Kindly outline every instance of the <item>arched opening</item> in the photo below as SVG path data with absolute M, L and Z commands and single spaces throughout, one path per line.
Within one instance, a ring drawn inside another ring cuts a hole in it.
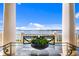
M 19 34 L 22 33 L 20 32 L 27 34 L 27 35 L 32 34 L 38 34 L 36 35 L 41 34 L 48 34 L 48 33 L 52 35 L 54 32 L 54 31 L 58 31 L 56 32 L 61 33 L 62 26 L 61 22 L 62 24 L 62 4 L 60 3 L 22 3 L 20 4 L 16 4 L 16 16 L 17 14 L 16 19 L 17 19 L 16 22 L 17 35 L 17 39 L 21 39 L 20 38 L 22 39 L 22 36 L 21 38 Z M 62 40 L 61 38 L 60 40 Z M 42 31 L 43 30 L 45 31 Z

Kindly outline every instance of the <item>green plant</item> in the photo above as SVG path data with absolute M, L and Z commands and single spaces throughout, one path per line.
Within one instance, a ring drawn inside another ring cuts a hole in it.
M 32 46 L 39 49 L 46 48 L 48 45 L 49 41 L 46 39 L 44 38 L 46 37 L 41 36 L 39 37 L 34 37 L 31 42 Z

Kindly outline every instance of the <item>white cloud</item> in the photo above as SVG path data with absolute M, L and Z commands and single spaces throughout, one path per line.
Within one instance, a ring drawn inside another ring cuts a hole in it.
M 21 5 L 23 3 L 18 3 L 16 4 Z
M 79 12 L 78 13 L 77 12 L 75 16 L 77 20 L 79 17 Z
M 44 26 L 44 25 L 36 23 L 29 23 L 29 26 L 36 28 L 43 28 Z
M 62 29 L 62 28 L 61 24 L 48 24 L 50 25 L 44 24 L 34 23 L 30 23 L 26 26 L 20 27 L 16 27 L 16 29 L 23 30 L 48 30 L 46 29 L 50 30 L 54 29 L 54 30 L 58 29 Z
M 25 30 L 26 30 L 26 27 L 16 27 L 16 29 Z
M 62 30 L 62 24 L 44 24 L 34 23 L 30 23 L 26 26 L 18 27 L 15 28 L 18 30 Z M 76 30 L 79 30 L 79 25 L 77 24 L 78 25 L 74 25 L 76 26 Z
M 0 31 L 4 30 L 3 29 L 2 25 L 1 27 L 0 25 Z
M 4 30 L 3 29 L 3 22 L 4 21 L 0 20 L 0 31 Z
M 76 30 L 79 30 L 79 24 L 76 24 Z
M 4 21 L 0 20 L 0 24 L 4 23 L 2 22 Z
M 61 30 L 62 28 L 62 24 L 44 24 L 34 23 L 30 23 L 26 26 L 24 26 L 16 27 L 17 30 Z M 76 30 L 79 30 L 79 25 L 77 23 L 76 28 Z M 0 25 L 0 30 L 4 29 L 2 28 L 4 27 Z

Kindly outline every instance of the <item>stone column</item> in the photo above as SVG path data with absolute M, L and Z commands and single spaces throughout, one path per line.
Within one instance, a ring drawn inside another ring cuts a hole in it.
M 75 19 L 74 14 L 74 8 L 75 10 L 74 5 L 73 3 L 64 3 L 62 6 L 62 43 L 66 43 L 65 42 L 75 45 L 75 41 L 76 43 L 75 38 L 75 30 L 74 17 Z M 63 55 L 67 55 L 67 47 L 68 49 L 67 45 L 64 46 L 63 44 L 62 49 Z
M 15 42 L 16 40 L 16 4 L 14 3 L 5 3 L 4 6 L 4 14 L 3 18 L 4 20 L 4 24 L 3 37 L 3 45 L 4 45 L 11 42 Z

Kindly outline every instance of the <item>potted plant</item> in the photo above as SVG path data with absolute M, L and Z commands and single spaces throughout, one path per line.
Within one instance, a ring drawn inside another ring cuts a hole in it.
M 39 36 L 35 37 L 34 37 L 31 42 L 31 46 L 34 48 L 39 49 L 43 49 L 47 48 L 49 44 L 47 43 L 50 42 L 46 39 L 44 39 L 46 38 L 42 36 L 38 37 Z

